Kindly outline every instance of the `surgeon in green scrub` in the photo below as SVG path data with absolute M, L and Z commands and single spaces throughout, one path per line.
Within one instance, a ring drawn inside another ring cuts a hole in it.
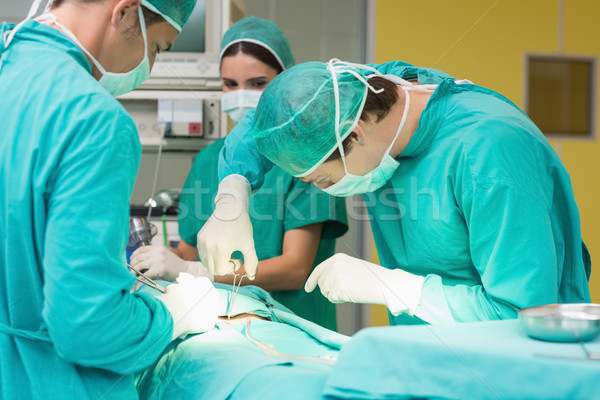
M 114 97 L 132 90 L 149 76 L 157 52 L 170 47 L 195 6 L 194 0 L 53 0 L 51 9 L 34 20 L 42 1 L 36 0 L 26 20 L 17 26 L 4 23 L 0 25 L 0 120 L 3 124 L 0 139 L 0 221 L 0 399 L 138 399 L 131 374 L 152 365 L 172 339 L 191 333 L 202 332 L 215 325 L 206 313 L 206 294 L 213 287 L 205 277 L 174 285 L 158 296 L 130 292 L 136 281 L 124 262 L 129 226 L 129 201 L 141 156 L 141 147 L 134 122 Z
M 515 318 L 519 309 L 549 303 L 590 302 L 588 283 L 591 267 L 590 256 L 582 240 L 579 215 L 568 173 L 547 140 L 533 122 L 509 100 L 493 91 L 464 80 L 456 80 L 443 72 L 399 62 L 368 66 L 333 60 L 327 63 L 312 62 L 298 65 L 276 77 L 265 91 L 253 116 L 254 126 L 250 135 L 227 138 L 223 153 L 221 177 L 233 174 L 245 176 L 248 180 L 239 182 L 238 193 L 246 186 L 259 186 L 264 172 L 274 163 L 285 171 L 336 196 L 364 195 L 381 266 L 339 253 L 317 266 L 307 281 L 307 292 L 318 288 L 330 301 L 382 304 L 388 307 L 391 323 L 460 322 Z M 223 229 L 247 231 L 245 219 L 240 216 L 228 220 L 213 217 L 199 234 L 199 253 L 215 260 L 210 266 L 218 273 L 228 270 L 221 248 L 242 249 L 247 243 L 213 235 Z M 243 210 L 244 197 L 232 197 L 230 201 Z M 228 153 L 230 144 L 235 148 L 235 157 Z
M 307 278 L 314 267 L 334 254 L 336 239 L 347 231 L 345 205 L 343 199 L 330 196 L 275 167 L 265 174 L 263 186 L 250 196 L 248 212 L 252 222 L 256 256 L 259 270 L 253 280 L 243 279 L 242 285 L 251 284 L 269 291 L 274 298 L 291 309 L 300 316 L 332 330 L 336 329 L 335 307 L 320 292 L 306 293 L 303 288 Z M 221 66 L 224 93 L 222 104 L 224 111 L 237 123 L 234 132 L 249 132 L 252 128 L 251 120 L 243 118 L 247 112 L 255 108 L 264 89 L 274 77 L 295 64 L 286 37 L 273 22 L 250 16 L 239 21 L 226 32 L 222 41 Z M 179 207 L 179 231 L 181 240 L 177 248 L 171 250 L 163 246 L 145 246 L 132 253 L 131 264 L 151 277 L 172 280 L 183 271 L 199 276 L 209 273 L 202 263 L 198 262 L 197 235 L 215 209 L 215 196 L 219 187 L 217 170 L 219 156 L 225 141 L 224 137 L 201 151 L 196 158 L 182 190 Z M 234 284 L 233 276 L 222 275 L 214 278 L 217 282 Z M 236 272 L 243 276 L 246 272 L 243 268 Z

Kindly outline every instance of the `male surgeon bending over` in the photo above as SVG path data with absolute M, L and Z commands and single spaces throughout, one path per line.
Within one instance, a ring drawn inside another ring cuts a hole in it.
M 228 135 L 223 154 L 228 154 L 228 141 L 236 142 L 236 157 L 226 161 L 229 167 L 222 176 L 239 175 L 248 187 L 260 185 L 260 178 L 273 162 L 285 171 L 335 196 L 364 195 L 381 266 L 340 253 L 316 266 L 304 287 L 308 292 L 318 288 L 330 301 L 381 304 L 389 309 L 391 324 L 462 322 L 515 318 L 521 308 L 552 303 L 589 302 L 590 257 L 581 235 L 579 213 L 567 171 L 538 127 L 508 99 L 496 92 L 433 69 L 421 68 L 399 61 L 378 65 L 359 65 L 332 59 L 329 63 L 310 62 L 294 66 L 273 79 L 263 93 L 255 112 L 253 130 L 239 139 Z M 212 264 L 217 272 L 229 255 L 223 248 L 243 249 L 249 242 L 210 233 L 225 229 L 248 232 L 247 224 L 241 216 L 225 221 L 212 217 L 199 234 L 198 245 L 202 259 L 216 259 Z M 244 198 L 235 198 L 242 201 L 237 209 L 245 209 Z

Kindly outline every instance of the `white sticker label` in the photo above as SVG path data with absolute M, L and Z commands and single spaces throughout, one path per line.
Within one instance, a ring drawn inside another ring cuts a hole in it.
M 201 99 L 177 99 L 173 101 L 173 122 L 202 122 L 202 107 L 203 103 Z
M 168 123 L 173 121 L 173 99 L 158 99 L 158 123 Z

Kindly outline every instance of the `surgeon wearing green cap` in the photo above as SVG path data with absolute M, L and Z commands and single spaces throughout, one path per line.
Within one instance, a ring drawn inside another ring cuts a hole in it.
M 141 147 L 134 123 L 114 96 L 133 90 L 149 76 L 156 54 L 172 45 L 195 5 L 195 0 L 57 0 L 39 16 L 40 0 L 35 0 L 25 21 L 17 25 L 2 23 L 0 31 L 0 119 L 3 125 L 0 141 L 0 177 L 3 189 L 0 195 L 0 210 L 3 227 L 0 233 L 0 399 L 138 399 L 131 374 L 152 364 L 171 340 L 180 336 L 209 329 L 212 320 L 204 317 L 203 305 L 212 286 L 206 277 L 167 287 L 166 293 L 156 297 L 130 292 L 136 280 L 125 264 L 125 249 L 129 228 L 129 200 L 140 161 Z
M 313 268 L 334 254 L 336 239 L 347 231 L 344 199 L 328 195 L 275 166 L 266 175 L 262 187 L 250 196 L 249 211 L 258 263 L 258 272 L 254 280 L 241 279 L 242 285 L 251 284 L 269 291 L 273 297 L 301 316 L 330 329 L 337 329 L 335 305 L 329 302 L 320 292 L 306 293 L 303 288 L 307 278 Z M 223 87 L 222 109 L 237 123 L 234 132 L 249 132 L 252 127 L 251 120 L 244 117 L 247 112 L 255 108 L 264 89 L 275 76 L 294 65 L 294 59 L 287 40 L 277 25 L 271 21 L 252 16 L 237 21 L 223 36 L 220 56 Z M 179 202 L 179 232 L 181 239 L 176 249 L 170 249 L 164 246 L 144 246 L 136 250 L 131 257 L 131 265 L 153 278 L 172 280 L 182 271 L 198 276 L 209 273 L 203 262 L 198 262 L 197 235 L 215 209 L 214 199 L 219 187 L 217 171 L 219 156 L 225 142 L 224 138 L 210 145 L 198 154 L 185 182 Z M 231 284 L 241 280 L 230 275 L 215 276 L 215 281 Z M 241 269 L 236 272 L 243 275 L 245 271 Z
M 442 72 L 398 62 L 368 66 L 332 60 L 328 63 L 310 62 L 293 67 L 272 81 L 258 104 L 251 137 L 237 138 L 235 157 L 228 157 L 226 143 L 222 175 L 233 173 L 247 177 L 246 184 L 260 185 L 261 176 L 271 163 L 335 196 L 364 195 L 381 266 L 339 253 L 316 267 L 304 286 L 309 292 L 318 288 L 330 301 L 381 304 L 387 306 L 392 324 L 460 322 L 515 318 L 519 309 L 549 303 L 589 302 L 590 257 L 581 237 L 579 214 L 567 171 L 539 129 L 522 111 L 500 94 L 465 80 L 457 80 Z M 219 259 L 219 243 L 206 250 Z M 226 243 L 234 249 L 239 243 Z

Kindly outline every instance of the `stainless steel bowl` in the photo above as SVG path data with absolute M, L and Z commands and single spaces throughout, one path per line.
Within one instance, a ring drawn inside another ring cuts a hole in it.
M 587 341 L 592 340 L 600 334 L 600 304 L 577 303 L 575 304 L 554 304 L 527 308 L 519 311 L 519 319 L 527 334 L 534 339 L 559 342 L 570 342 Z

